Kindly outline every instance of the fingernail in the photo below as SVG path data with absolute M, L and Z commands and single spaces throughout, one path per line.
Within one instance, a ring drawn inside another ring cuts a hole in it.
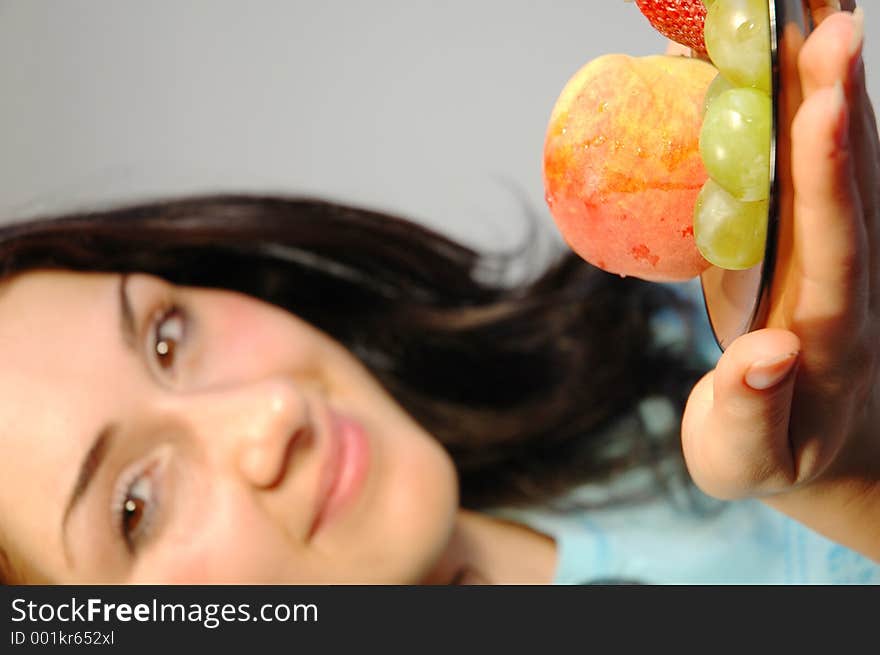
M 793 368 L 798 358 L 798 352 L 792 352 L 780 356 L 756 362 L 746 371 L 745 378 L 746 384 L 753 389 L 760 391 L 766 390 L 780 383 Z
M 853 21 L 853 32 L 849 48 L 850 55 L 854 60 L 861 56 L 861 52 L 864 40 L 864 12 L 861 7 L 857 7 L 852 13 Z

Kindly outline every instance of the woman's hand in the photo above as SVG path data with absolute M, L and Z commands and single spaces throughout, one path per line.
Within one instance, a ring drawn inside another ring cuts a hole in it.
M 780 225 L 780 250 L 767 329 L 740 336 L 723 354 L 715 370 L 703 378 L 691 392 L 683 423 L 683 448 L 692 477 L 705 492 L 727 499 L 755 496 L 832 539 L 880 561 L 880 396 L 878 377 L 880 358 L 880 216 L 880 146 L 875 118 L 866 90 L 862 58 L 862 16 L 851 0 L 839 12 L 820 1 L 811 2 L 817 27 L 801 49 L 798 64 L 803 99 L 791 128 L 791 183 L 794 191 L 789 220 Z

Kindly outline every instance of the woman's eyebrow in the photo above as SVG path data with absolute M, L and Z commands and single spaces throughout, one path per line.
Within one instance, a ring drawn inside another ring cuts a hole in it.
M 67 524 L 70 517 L 79 502 L 85 495 L 91 482 L 105 459 L 117 431 L 117 426 L 110 424 L 100 430 L 82 461 L 79 470 L 63 515 L 61 527 L 63 544 L 66 557 L 70 562 L 69 550 L 67 544 Z
M 71 559 L 67 540 L 67 523 L 74 510 L 87 491 L 90 484 L 105 458 L 117 429 L 115 425 L 109 424 L 100 429 L 83 459 L 64 512 L 61 524 L 61 537 L 66 557 L 69 563 Z M 128 348 L 136 352 L 137 331 L 134 313 L 127 291 L 128 274 L 121 274 L 118 282 L 119 326 L 123 341 Z
M 127 291 L 128 274 L 121 274 L 118 286 L 120 329 L 125 344 L 132 350 L 136 350 L 137 332 L 135 322 L 134 312 Z

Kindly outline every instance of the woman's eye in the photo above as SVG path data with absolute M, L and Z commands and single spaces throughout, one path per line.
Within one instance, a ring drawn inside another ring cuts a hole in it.
M 121 498 L 121 505 L 117 508 L 118 518 L 118 525 L 121 535 L 130 551 L 134 551 L 139 543 L 144 539 L 149 529 L 155 507 L 155 491 L 151 471 L 148 470 L 138 476 L 125 490 Z
M 153 342 L 153 352 L 160 367 L 164 370 L 170 370 L 174 367 L 176 351 L 182 342 L 185 335 L 185 318 L 182 311 L 175 306 L 163 312 L 155 324 Z

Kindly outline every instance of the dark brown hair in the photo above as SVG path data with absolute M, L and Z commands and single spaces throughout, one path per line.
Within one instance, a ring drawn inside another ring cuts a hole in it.
M 666 287 L 604 273 L 565 250 L 519 284 L 504 283 L 506 271 L 529 253 L 486 256 L 426 228 L 397 217 L 313 199 L 226 195 L 169 200 L 25 223 L 0 231 L 0 278 L 36 268 L 153 273 L 179 284 L 225 288 L 245 292 L 285 308 L 337 338 L 366 364 L 399 402 L 449 450 L 459 470 L 463 505 L 473 508 L 547 500 L 579 482 L 603 479 L 620 470 L 650 465 L 666 454 L 679 452 L 675 429 L 664 442 L 648 439 L 640 429 L 609 437 L 611 425 L 632 413 L 640 399 L 657 395 L 667 397 L 679 408 L 699 373 L 678 355 L 654 344 L 650 320 L 660 309 L 684 309 L 681 300 Z

